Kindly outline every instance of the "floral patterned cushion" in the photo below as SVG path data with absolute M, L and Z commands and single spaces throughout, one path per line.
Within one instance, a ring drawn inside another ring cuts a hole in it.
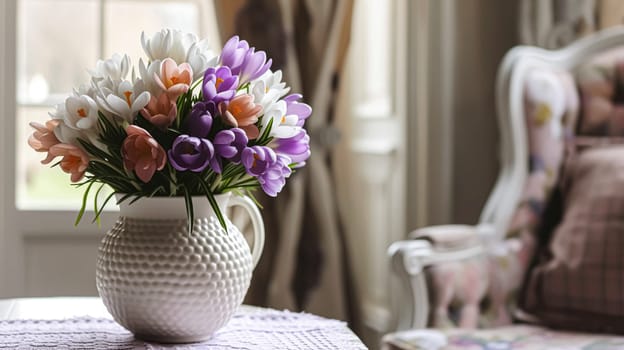
M 624 49 L 618 48 L 613 50 L 600 54 L 579 67 L 576 73 L 576 78 L 581 96 L 582 110 L 579 126 L 579 135 L 603 136 L 624 136 Z
M 596 332 L 614 332 L 624 335 L 624 300 L 622 296 L 624 281 L 624 229 L 624 161 L 624 145 L 612 145 L 587 149 L 568 161 L 562 183 L 562 218 L 549 241 L 536 255 L 537 259 L 528 276 L 523 307 L 549 326 Z
M 619 210 L 613 209 L 613 219 L 605 215 L 593 215 L 605 206 L 616 209 L 617 192 L 619 175 L 610 176 L 608 170 L 620 158 L 621 154 L 601 162 L 597 161 L 587 164 L 582 172 L 574 172 L 574 164 L 588 152 L 609 144 L 622 144 L 624 132 L 624 48 L 619 48 L 597 55 L 579 66 L 574 72 L 580 97 L 579 121 L 572 142 L 566 141 L 568 146 L 565 156 L 564 179 L 559 180 L 561 192 L 558 217 L 563 221 L 552 224 L 550 229 L 541 231 L 541 243 L 536 254 L 541 259 L 539 264 L 530 268 L 529 278 L 519 299 L 523 308 L 553 326 L 586 331 L 597 331 L 614 330 L 612 320 L 622 316 L 612 312 L 619 310 L 610 305 L 613 286 L 608 279 L 591 281 L 582 278 L 580 273 L 573 274 L 568 271 L 582 271 L 583 276 L 606 275 L 618 277 L 621 271 L 603 262 L 607 257 L 600 248 L 621 249 L 621 245 L 607 240 L 606 236 L 618 238 Z M 580 195 L 572 196 L 567 185 L 590 181 L 577 175 L 585 176 L 590 173 L 594 174 L 590 185 L 579 185 L 577 191 L 585 191 Z M 588 288 L 575 288 L 570 285 L 556 287 L 552 284 L 559 276 Z M 564 295 L 570 291 L 586 293 L 580 298 L 572 298 Z M 580 236 L 587 237 L 587 242 L 579 244 L 577 250 L 573 249 L 572 241 L 581 242 Z M 596 292 L 590 296 L 586 289 L 593 291 L 597 288 L 602 288 L 610 293 Z M 590 215 L 578 215 L 578 210 L 584 206 Z M 598 184 L 604 184 L 604 194 L 600 198 Z M 590 247 L 597 247 L 595 258 L 589 252 Z M 596 230 L 607 226 L 613 229 L 602 232 Z M 596 305 L 607 305 L 597 312 Z M 554 270 L 564 272 L 565 276 L 559 273 L 551 274 Z M 541 275 L 548 270 L 549 276 Z M 593 270 L 589 273 L 588 266 Z
M 497 247 L 491 251 L 491 265 L 489 298 L 490 307 L 484 319 L 489 322 L 484 326 L 498 326 L 511 323 L 511 318 L 516 306 L 515 298 L 523 280 L 525 273 L 534 254 L 537 243 L 538 229 L 543 224 L 545 208 L 552 195 L 559 178 L 559 172 L 567 151 L 566 146 L 573 137 L 579 106 L 579 99 L 573 77 L 569 72 L 540 68 L 536 68 L 528 74 L 525 83 L 525 113 L 529 150 L 529 172 L 524 185 L 524 189 L 517 208 L 511 220 L 506 239 Z
M 546 349 L 557 350 L 609 350 L 624 349 L 624 337 L 620 336 L 583 333 L 576 333 L 557 331 L 537 326 L 521 325 L 510 326 L 483 330 L 471 330 L 451 329 L 443 331 L 433 330 L 421 330 L 398 332 L 385 336 L 382 342 L 382 349 L 387 350 L 435 350 L 541 350 Z

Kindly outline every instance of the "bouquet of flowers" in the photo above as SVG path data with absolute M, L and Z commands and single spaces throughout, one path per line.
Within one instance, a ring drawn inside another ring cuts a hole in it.
M 205 40 L 199 40 L 195 35 L 174 30 L 163 30 L 148 39 L 143 33 L 140 40 L 148 60 L 139 59 L 138 72 L 132 67 L 129 56 L 116 54 L 109 59 L 99 60 L 91 73 L 91 82 L 78 88 L 62 103 L 58 105 L 45 125 L 34 122 L 30 124 L 35 130 L 28 142 L 37 152 L 48 152 L 43 164 L 53 163 L 71 176 L 72 183 L 85 188 L 82 205 L 75 224 L 82 218 L 91 189 L 97 188 L 94 198 L 96 221 L 106 204 L 115 193 L 120 194 L 119 202 L 154 196 L 184 196 L 190 225 L 193 221 L 192 196 L 201 195 L 207 197 L 224 228 L 225 222 L 213 195 L 230 191 L 249 191 L 260 187 L 268 196 L 277 196 L 294 169 L 303 166 L 310 154 L 309 137 L 303 126 L 312 109 L 300 100 L 300 94 L 287 94 L 290 90 L 282 80 L 282 71 L 270 71 L 271 62 L 263 51 L 257 51 L 246 42 L 235 36 L 228 40 L 218 56 L 213 53 Z M 108 185 L 114 190 L 98 206 L 98 197 L 104 185 Z

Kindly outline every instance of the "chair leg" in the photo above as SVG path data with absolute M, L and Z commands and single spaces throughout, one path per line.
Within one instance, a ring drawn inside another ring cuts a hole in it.
M 478 304 L 464 304 L 461 309 L 461 315 L 459 325 L 460 328 L 467 328 L 472 329 L 477 327 L 479 317 L 480 309 Z
M 436 292 L 433 319 L 433 325 L 437 328 L 448 328 L 454 326 L 448 315 L 448 309 L 455 296 L 455 287 L 454 280 L 456 277 L 454 273 L 455 272 L 453 268 L 445 266 L 432 268 L 432 279 Z

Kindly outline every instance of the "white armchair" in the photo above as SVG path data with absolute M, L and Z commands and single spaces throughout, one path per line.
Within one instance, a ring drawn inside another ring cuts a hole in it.
M 404 283 L 410 297 L 402 302 L 399 312 L 399 330 L 422 329 L 428 326 L 448 330 L 450 325 L 465 328 L 501 326 L 518 319 L 532 321 L 531 317 L 516 308 L 516 296 L 539 243 L 538 232 L 544 223 L 546 208 L 557 187 L 562 166 L 570 150 L 571 140 L 577 140 L 577 118 L 580 101 L 576 79 L 579 67 L 599 54 L 624 46 L 624 28 L 614 28 L 586 37 L 561 50 L 553 51 L 527 46 L 515 47 L 506 54 L 499 68 L 496 85 L 497 113 L 501 137 L 500 154 L 501 172 L 476 226 L 450 225 L 421 228 L 409 234 L 408 239 L 393 243 L 388 250 L 394 270 Z M 557 343 L 571 346 L 593 344 L 592 335 L 584 337 L 575 336 L 571 343 Z M 448 306 L 458 301 L 460 305 L 457 325 L 448 317 Z M 386 337 L 386 344 L 390 344 L 398 338 L 396 334 Z M 444 331 L 447 336 L 459 334 L 459 330 Z M 462 333 L 474 339 L 480 337 L 475 333 Z M 481 310 L 484 300 L 488 301 L 488 309 Z M 483 339 L 492 339 L 494 333 L 489 333 Z M 624 337 L 616 340 L 624 347 Z M 504 333 L 495 333 L 499 337 L 507 339 Z M 534 334 L 524 329 L 519 334 Z M 545 342 L 541 345 L 536 348 L 549 348 Z M 413 337 L 411 345 L 417 345 L 418 341 Z M 548 331 L 540 329 L 541 335 Z
M 449 266 L 449 264 L 461 264 L 468 260 L 482 259 L 485 252 L 484 248 L 492 233 L 490 225 L 473 226 L 465 225 L 443 225 L 422 228 L 409 233 L 409 240 L 395 242 L 389 247 L 388 251 L 392 259 L 392 266 L 395 272 L 400 276 L 405 288 L 413 299 L 413 307 L 402 309 L 400 316 L 398 329 L 418 328 L 426 328 L 430 309 L 430 304 L 426 278 L 424 272 L 425 267 L 436 266 Z M 468 303 L 464 311 L 468 311 L 472 304 Z M 448 298 L 455 293 L 449 290 Z M 443 309 L 434 311 L 444 313 Z

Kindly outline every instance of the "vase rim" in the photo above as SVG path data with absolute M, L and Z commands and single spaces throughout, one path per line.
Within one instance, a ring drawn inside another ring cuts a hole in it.
M 137 200 L 132 205 L 130 199 L 118 204 L 121 216 L 132 218 L 151 219 L 187 219 L 185 196 L 160 196 L 158 197 L 143 197 Z M 192 196 L 193 208 L 195 218 L 202 217 L 209 217 L 215 215 L 212 207 L 206 196 Z M 231 196 L 231 192 L 213 195 L 222 213 L 228 205 Z M 116 194 L 117 201 L 124 195 L 122 194 Z

